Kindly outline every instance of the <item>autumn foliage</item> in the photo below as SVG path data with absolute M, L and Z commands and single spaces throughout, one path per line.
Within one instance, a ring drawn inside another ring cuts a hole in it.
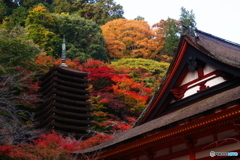
M 137 21 L 137 20 L 118 19 L 116 20 L 110 21 L 101 27 L 106 43 L 106 47 L 108 55 L 113 59 L 116 58 L 145 58 L 149 59 L 154 58 L 156 57 L 158 52 L 163 48 L 163 44 L 164 42 L 163 37 L 159 36 L 155 34 L 156 32 L 150 28 L 146 21 L 142 20 Z
M 158 62 L 151 60 L 131 58 L 126 59 L 121 59 L 115 62 L 107 63 L 97 60 L 90 59 L 86 61 L 82 61 L 78 59 L 71 60 L 67 58 L 66 63 L 70 68 L 89 72 L 88 78 L 92 84 L 89 88 L 91 95 L 90 101 L 92 110 L 92 122 L 93 120 L 92 129 L 93 137 L 83 141 L 68 137 L 64 137 L 59 134 L 54 132 L 49 134 L 40 134 L 33 139 L 25 140 L 25 143 L 20 143 L 16 145 L 9 141 L 11 143 L 6 143 L 0 147 L 0 156 L 2 156 L 11 159 L 69 159 L 73 158 L 70 153 L 74 151 L 80 150 L 94 146 L 104 142 L 112 138 L 118 134 L 126 131 L 132 127 L 137 118 L 146 106 L 156 87 L 161 82 L 160 80 L 168 67 L 168 63 Z M 61 59 L 54 59 L 53 57 L 42 54 L 35 59 L 35 69 L 42 74 L 48 72 L 50 67 L 61 64 Z M 31 82 L 27 79 L 23 79 L 23 83 L 29 86 L 29 88 L 25 88 L 24 92 L 28 91 L 29 98 L 32 94 L 34 100 L 36 98 L 35 93 L 37 86 L 36 84 Z M 31 71 L 25 70 L 21 67 L 16 67 L 16 71 L 23 71 L 24 75 L 31 74 Z M 32 125 L 32 122 L 24 122 L 26 126 Z M 20 94 L 24 89 L 19 88 Z M 30 106 L 34 108 L 34 104 Z
M 77 140 L 73 138 L 68 137 L 64 137 L 60 135 L 55 132 L 48 134 L 40 134 L 39 139 L 33 140 L 29 143 L 25 143 L 18 145 L 11 145 L 9 144 L 4 146 L 0 146 L 0 158 L 9 159 L 25 159 L 44 160 L 42 159 L 60 160 L 58 159 L 67 160 L 74 159 L 75 157 L 71 155 L 71 152 L 80 150 L 91 147 L 104 142 L 108 140 L 113 138 L 113 137 L 107 134 L 102 133 L 98 133 L 96 134 L 92 137 L 84 141 Z
M 90 91 L 91 95 L 90 101 L 91 103 L 91 108 L 93 108 L 93 122 L 94 131 L 99 132 L 103 132 L 111 134 L 114 134 L 128 130 L 142 111 L 146 107 L 147 103 L 155 90 L 169 65 L 167 62 L 157 62 L 153 60 L 130 58 L 127 59 L 121 59 L 115 62 L 107 63 L 97 60 L 88 60 L 82 63 L 80 59 L 71 60 L 67 59 L 66 63 L 69 67 L 87 72 L 89 72 L 88 80 L 89 79 L 91 83 Z M 58 65 L 62 62 L 60 59 L 55 60 L 49 56 L 39 56 L 36 60 L 36 62 L 42 70 L 46 66 L 50 67 L 51 63 Z
M 171 19 L 160 21 L 151 28 L 143 18 L 139 17 L 134 20 L 118 19 L 123 17 L 123 8 L 112 0 L 90 1 L 73 1 L 63 0 L 45 1 L 40 4 L 38 0 L 24 0 L 19 7 L 15 1 L 0 1 L 2 12 L 0 16 L 0 93 L 0 159 L 32 159 L 36 160 L 49 159 L 58 159 L 67 160 L 76 158 L 69 153 L 97 145 L 111 139 L 117 135 L 130 129 L 138 117 L 145 108 L 165 74 L 177 45 L 179 38 L 179 21 Z M 90 91 L 89 106 L 92 110 L 92 124 L 90 132 L 93 136 L 85 140 L 73 138 L 74 135 L 63 136 L 55 132 L 50 133 L 42 130 L 35 130 L 34 125 L 33 114 L 35 108 L 41 100 L 37 94 L 38 86 L 38 78 L 49 71 L 54 66 L 59 66 L 62 62 L 60 56 L 63 35 L 66 40 L 66 51 L 67 55 L 66 64 L 71 68 L 89 73 L 90 87 L 86 88 Z
M 99 132 L 103 132 L 111 134 L 114 134 L 125 131 L 130 128 L 134 121 L 136 119 L 146 106 L 149 100 L 167 69 L 169 64 L 164 62 L 162 63 L 151 60 L 131 58 L 126 59 L 121 59 L 117 62 L 107 63 L 97 60 L 88 60 L 82 63 L 80 59 L 71 60 L 67 59 L 66 63 L 69 67 L 87 72 L 89 72 L 88 78 L 91 83 L 90 89 L 91 96 L 90 100 L 91 104 L 90 108 L 93 108 L 93 122 L 94 131 Z M 57 65 L 61 63 L 60 59 L 56 60 L 48 56 L 39 56 L 36 60 L 36 64 L 38 64 L 40 69 L 44 68 L 47 72 L 47 67 L 51 67 L 50 63 Z

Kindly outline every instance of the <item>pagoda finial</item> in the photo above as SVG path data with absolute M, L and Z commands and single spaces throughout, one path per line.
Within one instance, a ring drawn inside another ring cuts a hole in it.
M 65 34 L 63 37 L 62 50 L 62 58 L 61 56 L 62 60 L 62 64 L 59 66 L 64 67 L 68 67 L 65 62 L 66 62 L 66 49 L 65 38 Z

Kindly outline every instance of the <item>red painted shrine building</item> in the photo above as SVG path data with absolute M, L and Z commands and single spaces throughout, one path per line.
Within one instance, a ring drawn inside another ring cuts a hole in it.
M 74 154 L 85 155 L 92 155 L 101 152 L 97 159 L 112 160 L 187 160 L 230 159 L 234 159 L 234 157 L 215 156 L 210 158 L 210 151 L 221 152 L 226 152 L 235 151 L 240 153 L 240 143 L 236 143 L 240 138 L 240 45 L 225 40 L 195 29 L 188 29 L 181 39 L 179 45 L 178 50 L 165 78 L 146 108 L 140 116 L 133 128 L 109 141 L 91 148 L 76 152 Z

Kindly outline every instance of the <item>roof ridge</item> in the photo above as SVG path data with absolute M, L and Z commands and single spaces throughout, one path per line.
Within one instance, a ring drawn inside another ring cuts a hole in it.
M 202 34 L 207 35 L 205 36 L 209 36 L 215 39 L 218 39 L 219 40 L 227 43 L 235 46 L 240 47 L 240 44 L 226 39 L 216 36 L 206 32 L 196 29 L 195 30 L 196 32 Z

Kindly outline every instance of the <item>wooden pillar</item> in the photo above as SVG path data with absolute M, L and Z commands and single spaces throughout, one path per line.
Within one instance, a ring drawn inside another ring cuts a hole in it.
M 195 155 L 195 151 L 194 153 L 193 148 L 190 148 L 189 151 L 189 156 L 190 160 L 195 160 L 196 159 Z
M 193 138 L 188 137 L 184 139 L 185 143 L 186 146 L 189 147 L 189 156 L 190 160 L 196 160 L 195 152 L 194 151 L 194 147 L 197 141 L 197 140 Z

